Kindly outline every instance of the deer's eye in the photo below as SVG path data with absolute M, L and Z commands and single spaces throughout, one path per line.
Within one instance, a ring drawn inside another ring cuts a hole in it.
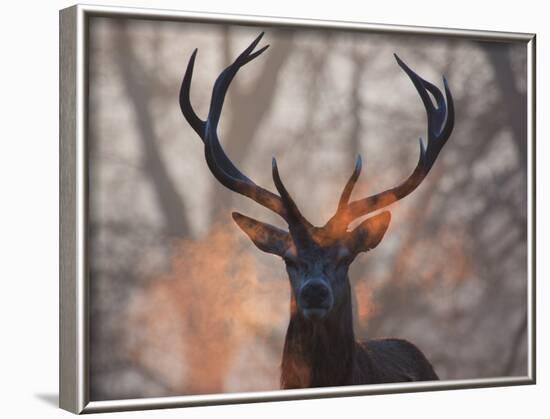
M 286 259 L 284 259 L 287 267 L 294 269 L 298 269 L 298 261 L 295 259 L 285 258 Z
M 303 264 L 301 261 L 296 258 L 290 257 L 285 257 L 284 260 L 287 266 L 288 267 L 292 269 L 296 269 L 296 270 L 301 268 Z
M 352 259 L 352 255 L 348 255 L 350 256 L 343 257 L 337 260 L 337 266 L 348 265 L 349 265 Z
M 343 265 L 349 264 L 352 257 L 352 255 L 347 248 L 343 247 L 338 251 L 338 253 L 336 256 L 336 266 L 339 267 Z

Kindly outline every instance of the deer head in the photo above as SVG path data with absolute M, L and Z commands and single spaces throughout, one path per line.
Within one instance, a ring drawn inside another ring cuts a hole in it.
M 417 165 L 412 173 L 404 182 L 393 188 L 367 197 L 350 202 L 352 191 L 359 177 L 362 166 L 361 157 L 357 157 L 355 167 L 343 190 L 335 213 L 324 226 L 318 227 L 313 225 L 303 216 L 281 180 L 276 160 L 272 160 L 272 176 L 278 195 L 263 188 L 244 175 L 231 161 L 225 153 L 218 139 L 217 129 L 226 93 L 238 70 L 264 52 L 268 46 L 253 52 L 262 37 L 263 32 L 219 76 L 214 85 L 209 112 L 206 121 L 201 120 L 194 111 L 190 102 L 190 87 L 197 50 L 191 55 L 183 80 L 180 92 L 180 106 L 184 117 L 203 141 L 207 165 L 218 181 L 227 188 L 251 199 L 276 213 L 285 220 L 288 226 L 288 231 L 234 212 L 232 217 L 236 223 L 260 250 L 279 256 L 284 260 L 290 281 L 296 308 L 307 319 L 320 321 L 328 316 L 334 309 L 349 301 L 350 288 L 347 273 L 350 265 L 357 255 L 375 248 L 381 241 L 389 225 L 391 217 L 389 211 L 383 211 L 366 219 L 351 231 L 347 227 L 358 218 L 382 209 L 408 195 L 418 187 L 429 172 L 451 133 L 454 122 L 454 109 L 452 96 L 444 77 L 445 98 L 437 87 L 420 77 L 395 55 L 398 64 L 410 78 L 424 105 L 427 115 L 427 145 L 420 139 L 420 153 Z M 435 107 L 429 94 L 435 99 Z

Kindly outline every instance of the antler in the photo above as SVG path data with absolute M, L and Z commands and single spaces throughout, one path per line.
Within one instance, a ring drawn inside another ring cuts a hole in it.
M 361 169 L 361 157 L 357 158 L 355 169 L 347 183 L 341 196 L 336 213 L 325 226 L 329 228 L 334 228 L 338 231 L 345 231 L 350 222 L 357 218 L 385 207 L 407 196 L 419 186 L 430 171 L 440 152 L 450 136 L 454 125 L 454 105 L 451 92 L 444 76 L 443 79 L 445 98 L 440 90 L 434 85 L 420 77 L 403 62 L 398 56 L 394 54 L 398 64 L 410 78 L 420 96 L 427 113 L 427 147 L 425 147 L 422 138 L 419 139 L 420 147 L 420 155 L 417 165 L 411 175 L 400 185 L 372 196 L 348 203 L 353 188 L 359 176 Z M 432 93 L 437 104 L 437 108 L 432 101 L 428 93 Z
M 217 133 L 217 129 L 226 93 L 231 82 L 240 68 L 260 55 L 267 49 L 267 45 L 255 52 L 253 51 L 263 36 L 263 31 L 218 77 L 214 85 L 207 121 L 201 120 L 196 114 L 190 102 L 190 88 L 197 49 L 191 55 L 182 83 L 180 94 L 180 105 L 183 115 L 203 141 L 205 148 L 205 157 L 209 168 L 218 181 L 226 187 L 251 199 L 276 213 L 286 220 L 292 232 L 308 233 L 314 228 L 302 215 L 281 180 L 275 159 L 273 159 L 272 172 L 274 183 L 280 196 L 273 193 L 259 186 L 241 172 L 231 161 L 222 148 Z M 341 195 L 337 210 L 323 228 L 337 233 L 346 231 L 348 225 L 355 219 L 385 207 L 407 196 L 420 185 L 431 169 L 452 131 L 454 124 L 454 106 L 451 93 L 445 78 L 443 78 L 445 97 L 437 87 L 419 76 L 395 55 L 398 64 L 408 75 L 420 96 L 426 110 L 427 118 L 427 147 L 420 137 L 420 155 L 417 165 L 411 175 L 400 185 L 377 194 L 349 203 L 352 191 L 359 177 L 363 165 L 359 155 L 354 170 Z M 437 107 L 433 104 L 430 93 L 435 100 Z
M 217 133 L 217 129 L 226 93 L 233 79 L 240 68 L 262 54 L 270 46 L 267 45 L 255 52 L 252 52 L 263 36 L 263 31 L 218 77 L 214 85 L 207 120 L 203 121 L 196 114 L 190 102 L 190 88 L 197 49 L 191 55 L 182 83 L 180 91 L 180 107 L 185 118 L 202 140 L 205 146 L 205 156 L 209 168 L 218 181 L 229 189 L 249 198 L 280 215 L 294 229 L 308 229 L 313 226 L 303 217 L 280 179 L 275 159 L 273 159 L 273 176 L 274 182 L 281 197 L 259 186 L 246 176 L 233 164 L 224 151 L 220 143 Z

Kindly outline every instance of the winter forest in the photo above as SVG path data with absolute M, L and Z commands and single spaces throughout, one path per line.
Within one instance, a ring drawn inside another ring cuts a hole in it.
M 93 17 L 90 23 L 88 144 L 89 152 L 89 307 L 91 400 L 273 390 L 278 389 L 282 348 L 289 318 L 290 288 L 282 259 L 260 252 L 231 220 L 233 210 L 284 228 L 282 220 L 253 201 L 223 188 L 210 172 L 205 161 L 203 143 L 182 116 L 178 102 L 180 84 L 192 51 L 198 47 L 191 96 L 196 112 L 205 119 L 215 78 L 263 30 L 269 49 L 255 61 L 241 69 L 231 85 L 220 122 L 219 139 L 231 159 L 251 180 L 274 192 L 270 160 L 275 156 L 285 183 L 305 216 L 316 225 L 323 225 L 332 214 L 359 153 L 365 166 L 353 195 L 356 199 L 393 187 L 408 177 L 418 161 L 418 137 L 426 138 L 426 114 L 418 93 L 392 56 L 395 52 L 417 73 L 441 88 L 444 74 L 454 95 L 456 121 L 453 133 L 423 185 L 406 198 L 390 206 L 393 221 L 378 248 L 357 258 L 350 269 L 356 338 L 397 337 L 413 341 L 426 355 L 442 380 L 465 379 L 527 375 L 527 240 L 527 51 L 525 44 L 486 42 L 440 36 L 120 19 Z

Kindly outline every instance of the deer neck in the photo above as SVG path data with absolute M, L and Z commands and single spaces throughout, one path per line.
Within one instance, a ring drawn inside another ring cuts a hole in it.
M 348 301 L 344 301 L 333 309 L 323 321 L 315 322 L 305 319 L 297 307 L 295 297 L 291 298 L 291 312 L 289 325 L 287 330 L 282 362 L 281 388 L 299 388 L 318 387 L 351 384 L 355 353 L 355 340 L 354 336 L 351 303 L 351 299 L 348 293 Z

